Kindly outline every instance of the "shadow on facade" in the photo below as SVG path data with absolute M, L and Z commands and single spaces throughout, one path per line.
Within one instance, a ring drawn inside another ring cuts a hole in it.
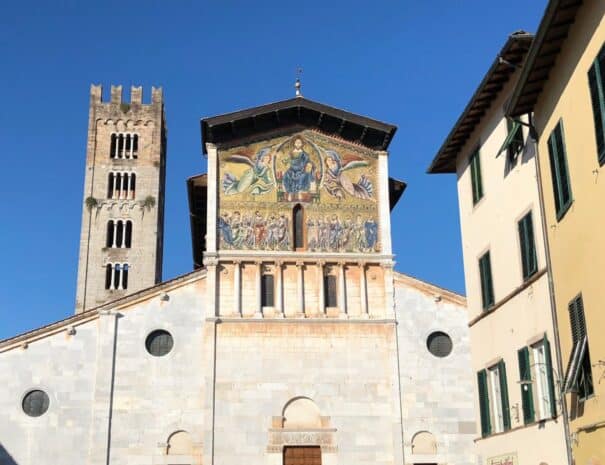
M 0 443 L 0 465 L 18 465 L 17 463 L 8 452 L 4 447 L 2 443 Z

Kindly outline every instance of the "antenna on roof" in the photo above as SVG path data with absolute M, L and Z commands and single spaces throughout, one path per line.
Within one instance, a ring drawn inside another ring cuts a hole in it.
M 302 67 L 298 67 L 296 72 L 297 76 L 295 84 L 295 96 L 298 97 L 302 97 L 300 77 L 303 71 Z

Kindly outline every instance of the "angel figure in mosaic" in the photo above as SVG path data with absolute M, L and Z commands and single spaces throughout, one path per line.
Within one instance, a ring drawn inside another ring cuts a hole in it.
M 224 195 L 230 195 L 237 194 L 249 191 L 253 195 L 263 194 L 274 188 L 275 184 L 270 168 L 272 156 L 270 148 L 263 148 L 255 154 L 252 160 L 248 155 L 235 154 L 228 157 L 225 161 L 231 163 L 246 164 L 249 168 L 238 178 L 231 173 L 225 172 L 222 179 L 222 184 Z
M 326 159 L 325 157 L 326 172 L 324 180 L 324 186 L 329 193 L 340 200 L 344 198 L 346 193 L 354 197 L 366 200 L 373 200 L 373 185 L 370 179 L 366 175 L 362 174 L 357 182 L 353 182 L 345 173 L 349 170 L 361 167 L 367 167 L 368 163 L 364 160 L 356 157 L 347 159 L 343 161 L 338 153 L 332 150 L 326 150 Z

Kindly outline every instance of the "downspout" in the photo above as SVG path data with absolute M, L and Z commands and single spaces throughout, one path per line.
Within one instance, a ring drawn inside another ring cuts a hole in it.
M 549 243 L 547 231 L 547 224 L 545 212 L 543 186 L 541 176 L 540 159 L 538 149 L 538 135 L 534 125 L 533 114 L 528 114 L 529 120 L 530 136 L 534 142 L 535 154 L 535 162 L 542 227 L 542 231 L 545 250 L 547 273 L 553 330 L 557 362 L 557 367 L 559 375 L 559 382 L 561 383 L 563 374 L 562 355 L 560 345 L 560 339 L 558 327 L 558 321 L 556 309 L 556 304 Z M 568 412 L 564 393 L 560 383 L 560 389 L 559 390 L 563 423 L 568 464 L 573 465 L 573 458 L 572 454 Z

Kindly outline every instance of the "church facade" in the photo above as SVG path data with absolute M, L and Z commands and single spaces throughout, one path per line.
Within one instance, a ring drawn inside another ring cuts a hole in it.
M 299 97 L 201 121 L 202 141 L 209 172 L 188 179 L 194 272 L 124 295 L 42 328 L 0 342 L 0 371 L 13 374 L 0 387 L 0 464 L 88 463 L 93 464 L 376 464 L 474 464 L 475 414 L 465 298 L 395 271 L 391 239 L 390 214 L 406 185 L 388 176 L 388 148 L 396 127 Z

